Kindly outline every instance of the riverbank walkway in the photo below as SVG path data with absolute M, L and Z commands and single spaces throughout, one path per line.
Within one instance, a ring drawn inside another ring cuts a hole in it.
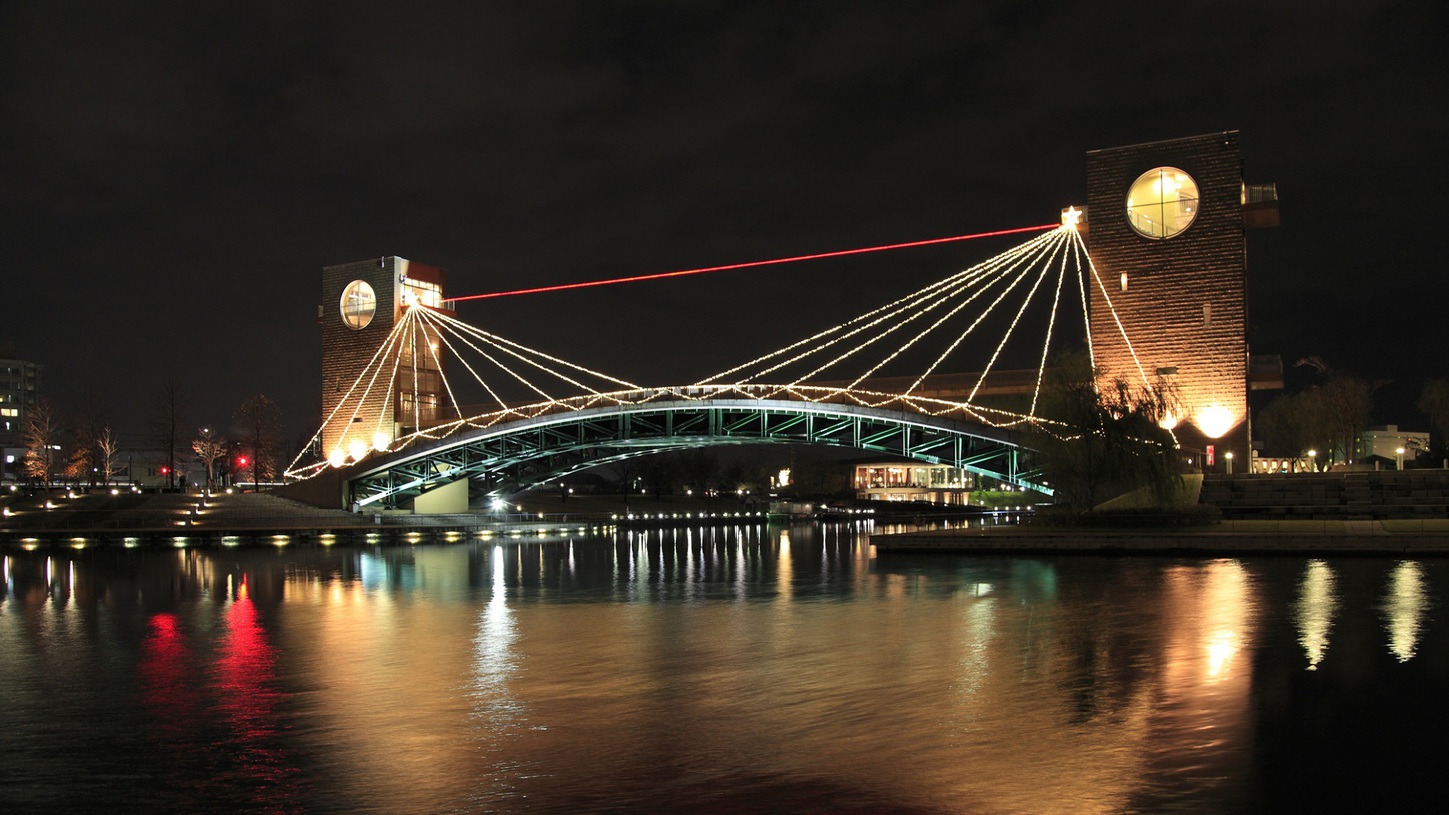
M 352 513 L 318 508 L 265 493 L 138 493 L 105 489 L 84 493 L 55 490 L 0 497 L 0 545 L 28 545 L 57 542 L 91 544 L 186 540 L 195 542 L 269 539 L 372 542 L 411 541 L 421 536 L 436 538 L 465 534 L 574 533 L 611 526 L 609 519 L 586 513 L 515 511 L 464 515 L 416 515 L 409 513 Z

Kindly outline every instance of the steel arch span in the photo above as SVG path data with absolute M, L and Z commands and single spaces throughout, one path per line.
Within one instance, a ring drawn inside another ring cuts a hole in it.
M 369 457 L 344 471 L 349 503 L 361 507 L 377 504 L 392 505 L 464 477 L 493 490 L 508 482 L 512 489 L 527 489 L 600 464 L 671 449 L 764 443 L 819 444 L 895 455 L 926 462 L 944 464 L 1048 494 L 1052 491 L 1038 480 L 1040 473 L 1021 469 L 1019 432 L 968 419 L 918 412 L 903 404 L 871 405 L 795 400 L 780 392 L 777 398 L 688 398 L 687 389 L 668 389 L 666 400 L 626 401 L 567 410 L 545 411 L 415 444 L 401 451 Z

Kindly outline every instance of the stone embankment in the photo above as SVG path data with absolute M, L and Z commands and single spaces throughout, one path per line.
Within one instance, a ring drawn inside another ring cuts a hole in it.
M 1218 508 L 1224 521 L 1206 526 L 1157 529 L 1068 528 L 1033 525 L 946 529 L 873 536 L 872 542 L 880 552 L 971 552 L 1153 553 L 1207 555 L 1232 555 L 1254 553 L 1353 553 L 1391 555 L 1449 555 L 1449 470 L 1411 470 L 1279 475 L 1211 475 L 1204 480 L 1200 502 Z
M 870 537 L 879 552 L 1035 553 L 1040 552 L 1095 554 L 1137 553 L 1226 556 L 1255 553 L 1320 554 L 1449 555 L 1449 519 L 1352 521 L 1306 520 L 1267 521 L 1229 520 L 1210 526 L 1166 529 L 1089 529 L 1022 526 L 933 530 Z
M 1449 518 L 1449 470 L 1408 470 L 1404 471 L 1362 471 L 1261 475 L 1209 475 L 1204 480 L 1200 502 L 1217 507 L 1227 519 L 1320 519 L 1327 520 L 1438 519 Z

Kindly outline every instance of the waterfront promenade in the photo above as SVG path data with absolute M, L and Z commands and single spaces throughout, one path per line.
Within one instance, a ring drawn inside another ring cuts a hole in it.
M 318 508 L 265 493 L 180 493 L 142 494 L 101 490 L 88 494 L 54 490 L 0 499 L 5 515 L 0 520 L 0 545 L 137 543 L 147 541 L 202 543 L 253 540 L 339 542 L 417 542 L 420 538 L 454 540 L 465 534 L 537 534 L 597 530 L 609 525 L 609 519 L 582 512 L 522 511 L 459 515 L 415 515 L 411 513 L 352 513 Z
M 0 546 L 139 544 L 145 542 L 233 545 L 240 542 L 413 543 L 428 541 L 453 542 L 467 537 L 600 533 L 621 526 L 721 525 L 766 522 L 763 508 L 720 499 L 654 499 L 626 502 L 611 496 L 561 498 L 555 491 L 539 491 L 515 497 L 512 503 L 494 510 L 452 514 L 415 514 L 409 511 L 352 512 L 320 508 L 268 493 L 138 493 L 127 490 L 96 489 L 88 493 L 58 490 L 0 494 Z

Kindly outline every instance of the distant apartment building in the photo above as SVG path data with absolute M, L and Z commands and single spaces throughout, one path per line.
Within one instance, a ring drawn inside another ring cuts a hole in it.
M 1355 459 L 1361 461 L 1374 457 L 1387 461 L 1413 461 L 1421 450 L 1427 450 L 1429 439 L 1429 431 L 1402 431 L 1394 424 L 1372 427 L 1362 432 L 1358 440 Z
M 17 359 L 13 344 L 0 344 L 0 446 L 3 450 L 3 456 L 0 460 L 0 474 L 5 479 L 20 479 L 25 449 L 23 441 L 23 428 L 26 417 L 40 396 L 42 367 L 39 363 Z

